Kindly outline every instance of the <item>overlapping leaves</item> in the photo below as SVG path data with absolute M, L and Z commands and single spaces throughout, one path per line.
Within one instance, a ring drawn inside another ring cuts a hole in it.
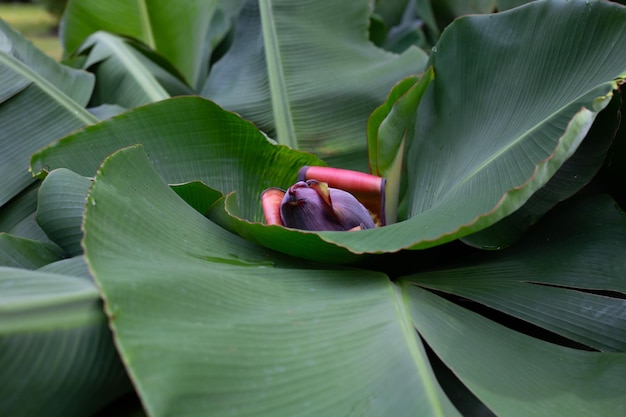
M 308 415 L 358 410 L 366 415 L 388 415 L 389 410 L 402 414 L 457 415 L 431 368 L 424 347 L 414 328 L 478 398 L 500 415 L 555 415 L 565 400 L 567 415 L 585 415 L 596 408 L 610 414 L 624 406 L 622 390 L 626 357 L 622 354 L 587 352 L 539 340 L 493 322 L 424 289 L 429 288 L 462 294 L 475 300 L 495 300 L 494 308 L 518 316 L 517 304 L 499 304 L 510 282 L 520 304 L 539 302 L 538 294 L 566 302 L 573 295 L 582 309 L 594 305 L 590 320 L 576 320 L 577 334 L 598 335 L 619 333 L 623 325 L 607 302 L 591 304 L 569 287 L 624 290 L 618 280 L 626 266 L 612 261 L 620 248 L 606 232 L 611 231 L 623 242 L 624 219 L 607 198 L 571 206 L 569 211 L 540 229 L 519 246 L 524 256 L 491 254 L 481 262 L 401 278 L 395 285 L 382 274 L 364 270 L 337 270 L 286 259 L 225 231 L 189 206 L 164 183 L 140 146 L 115 152 L 100 168 L 88 197 L 85 227 L 86 258 L 103 292 L 123 357 L 133 358 L 129 370 L 149 413 L 156 415 L 194 415 L 209 408 L 219 416 L 235 409 L 238 415 Z M 521 314 L 567 339 L 573 335 L 558 308 L 531 317 Z M 560 267 L 571 258 L 586 257 L 590 249 L 578 244 L 581 234 L 594 245 L 594 262 L 574 265 L 577 275 L 569 274 Z M 551 284 L 566 287 L 546 293 L 528 280 L 543 281 L 531 270 L 541 263 Z M 454 350 L 465 338 L 473 341 L 462 343 L 472 361 L 461 360 Z M 463 278 L 466 285 L 444 286 L 446 274 Z M 496 379 L 488 371 L 494 360 L 501 364 Z M 615 297 L 613 309 L 623 310 L 623 301 Z M 611 265 L 605 276 L 594 265 Z M 572 385 L 571 380 L 585 377 L 588 383 Z M 620 344 L 597 348 L 623 351 Z M 463 288 L 481 288 L 477 296 Z M 154 356 L 159 357 L 161 366 L 153 367 Z M 179 380 L 174 390 L 168 381 Z M 501 340 L 512 341 L 502 349 Z M 528 357 L 539 360 L 529 366 Z M 588 216 L 591 206 L 597 216 Z M 608 369 L 598 365 L 610 361 Z
M 623 8 L 603 3 L 579 3 L 539 2 L 515 12 L 494 17 L 465 17 L 451 26 L 431 59 L 435 73 L 435 80 L 422 99 L 417 117 L 419 129 L 407 143 L 407 220 L 383 228 L 352 234 L 329 232 L 313 234 L 248 223 L 261 219 L 258 192 L 269 186 L 285 187 L 293 181 L 297 166 L 272 176 L 240 176 L 249 169 L 239 164 L 219 165 L 228 172 L 226 184 L 223 178 L 207 178 L 206 173 L 213 163 L 202 166 L 189 162 L 199 159 L 161 139 L 177 136 L 196 142 L 204 135 L 214 136 L 210 113 L 200 114 L 211 106 L 196 99 L 180 99 L 151 108 L 139 109 L 131 117 L 125 116 L 73 136 L 35 156 L 33 160 L 35 170 L 65 166 L 87 176 L 92 176 L 99 161 L 116 149 L 137 143 L 166 145 L 151 152 L 157 163 L 186 165 L 180 169 L 163 168 L 171 183 L 206 179 L 206 184 L 224 193 L 236 191 L 211 211 L 211 218 L 224 226 L 266 246 L 302 257 L 335 262 L 348 251 L 356 253 L 394 252 L 404 248 L 427 248 L 470 234 L 492 224 L 521 207 L 530 196 L 545 184 L 580 145 L 598 112 L 608 103 L 616 84 L 615 78 L 623 74 L 626 67 L 624 55 L 615 52 L 625 35 L 620 25 L 626 15 Z M 526 43 L 519 41 L 503 45 L 498 34 L 529 19 L 544 19 L 546 24 L 532 33 L 527 32 L 528 41 L 535 37 L 588 36 L 593 33 L 599 46 L 584 55 L 576 43 L 561 43 L 558 49 L 544 47 L 525 52 L 527 65 L 522 72 L 514 62 Z M 501 86 L 517 71 L 516 82 L 525 82 L 523 96 L 503 95 Z M 482 81 L 467 85 L 451 63 L 462 61 L 465 74 Z M 462 45 L 461 39 L 491 45 L 476 52 Z M 588 13 L 584 23 L 572 23 L 575 11 Z M 501 54 L 510 59 L 496 65 L 488 57 Z M 600 59 L 606 64 L 591 77 L 586 76 Z M 160 116 L 168 111 L 182 118 L 174 120 Z M 208 141 L 207 146 L 222 149 L 221 141 Z M 538 71 L 560 76 L 538 77 Z M 563 68 L 561 59 L 573 61 Z M 218 153 L 214 151 L 207 157 L 213 160 Z M 190 131 L 188 123 L 199 126 Z M 192 103 L 195 110 L 187 115 Z M 591 27 L 603 28 L 592 32 Z
M 548 223 L 540 223 L 512 249 L 451 263 L 407 266 L 404 274 L 388 275 L 395 257 L 377 254 L 438 246 L 447 255 L 444 243 L 480 230 L 518 209 L 557 173 L 572 154 L 594 162 L 583 170 L 588 180 L 602 161 L 611 132 L 601 131 L 597 146 L 584 137 L 625 73 L 626 64 L 618 46 L 624 43 L 625 8 L 606 2 L 541 1 L 506 14 L 460 18 L 445 31 L 430 58 L 435 78 L 423 77 L 417 95 L 403 94 L 407 79 L 396 86 L 368 127 L 376 135 L 382 170 L 405 178 L 399 224 L 357 233 L 310 233 L 263 225 L 258 193 L 269 186 L 288 187 L 300 166 L 324 164 L 314 156 L 274 144 L 253 124 L 199 96 L 171 99 L 144 106 L 80 131 L 35 154 L 31 166 L 45 180 L 40 190 L 36 218 L 18 215 L 19 207 L 33 208 L 33 187 L 4 205 L 0 223 L 21 236 L 2 234 L 0 284 L 8 289 L 0 299 L 3 331 L 3 373 L 10 376 L 36 360 L 48 364 L 10 387 L 24 402 L 33 393 L 27 412 L 40 415 L 54 396 L 81 400 L 50 408 L 49 415 L 88 415 L 131 388 L 110 339 L 98 297 L 103 296 L 119 352 L 149 415 L 405 415 L 466 415 L 471 403 L 502 416 L 615 414 L 624 407 L 624 307 L 623 219 L 607 197 L 560 206 Z M 240 18 L 255 23 L 247 28 L 238 24 L 232 46 L 221 65 L 233 69 L 238 59 L 255 64 L 246 69 L 269 68 L 274 81 L 264 72 L 248 81 L 250 104 L 272 130 L 273 123 L 284 124 L 284 133 L 312 126 L 327 129 L 345 119 L 364 120 L 369 113 L 343 109 L 335 88 L 304 53 L 291 45 L 293 33 L 319 47 L 324 37 L 300 20 L 339 6 L 308 3 L 291 11 L 279 1 L 265 1 L 258 15 L 249 4 Z M 173 53 L 177 39 L 159 45 L 149 34 L 168 9 L 166 3 L 136 3 L 145 8 L 137 37 L 173 62 L 197 88 L 212 50 L 195 56 Z M 15 50 L 33 51 L 12 34 L 3 61 L 54 102 L 43 109 L 62 108 L 62 119 L 85 115 L 85 98 L 75 101 L 70 90 L 55 90 L 25 69 L 29 65 Z M 364 2 L 350 11 L 343 6 L 330 20 L 359 15 L 352 26 L 322 26 L 348 43 L 310 50 L 363 52 L 362 64 L 382 55 L 354 28 L 366 25 Z M 143 45 L 104 34 L 112 49 L 86 48 L 95 53 L 89 69 L 147 51 Z M 414 72 L 396 66 L 412 54 L 389 58 L 371 76 L 381 82 L 374 94 L 349 87 L 368 83 L 366 75 L 347 83 L 347 98 L 366 94 L 371 105 L 396 72 L 379 73 L 386 64 L 403 74 Z M 347 157 L 366 143 L 317 138 L 325 144 L 321 152 Z M 50 382 L 52 393 L 28 390 L 40 381 L 50 381 L 55 372 L 70 372 L 79 385 Z M 221 39 L 229 26 L 221 11 L 211 15 L 220 23 L 210 39 Z M 198 16 L 189 26 L 196 47 L 207 18 Z M 337 64 L 334 81 L 354 75 L 355 66 Z M 15 115 L 18 101 L 30 88 L 6 93 Z M 237 37 L 263 34 L 261 50 Z M 71 344 L 91 356 L 77 356 L 58 348 Z M 322 103 L 311 91 L 326 92 L 319 83 L 334 91 Z M 328 263 L 351 263 L 360 269 L 329 267 Z M 59 84 L 81 73 L 63 72 Z M 37 58 L 32 66 L 54 67 Z M 593 158 L 575 152 L 593 149 Z M 31 355 L 12 361 L 17 351 Z M 455 377 L 442 379 L 444 367 Z M 568 189 L 568 196 L 579 188 L 583 181 Z M 100 403 L 87 400 L 97 391 Z M 56 139 L 55 131 L 39 143 Z M 93 273 L 101 293 L 89 279 Z M 51 347 L 37 351 L 40 341 Z

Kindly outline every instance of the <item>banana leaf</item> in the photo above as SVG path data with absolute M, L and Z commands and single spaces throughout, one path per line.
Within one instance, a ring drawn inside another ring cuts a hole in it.
M 0 103 L 2 103 L 0 141 L 0 176 L 3 180 L 0 184 L 0 207 L 6 203 L 34 181 L 28 170 L 28 162 L 31 154 L 59 138 L 78 128 L 99 121 L 85 109 L 90 97 L 94 82 L 93 76 L 85 72 L 71 69 L 58 63 L 37 49 L 28 41 L 0 19 Z

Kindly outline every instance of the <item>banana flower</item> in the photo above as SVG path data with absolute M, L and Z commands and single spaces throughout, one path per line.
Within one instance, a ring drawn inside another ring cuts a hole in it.
M 261 195 L 262 207 L 267 224 L 277 224 L 292 228 L 314 231 L 347 231 L 368 229 L 376 227 L 375 220 L 384 225 L 384 179 L 373 175 L 353 171 L 323 167 L 303 167 L 298 174 L 298 181 L 285 191 L 274 187 L 266 189 Z

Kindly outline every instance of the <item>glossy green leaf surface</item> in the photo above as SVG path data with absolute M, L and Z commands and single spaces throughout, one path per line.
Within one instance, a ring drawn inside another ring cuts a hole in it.
M 228 109 L 237 112 L 283 144 L 302 150 L 314 152 L 330 164 L 335 166 L 367 171 L 367 160 L 365 130 L 368 115 L 384 100 L 390 88 L 400 79 L 423 71 L 427 55 L 420 50 L 412 49 L 401 55 L 392 54 L 374 46 L 367 37 L 371 11 L 368 2 L 363 0 L 351 2 L 350 7 L 338 2 L 301 1 L 296 8 L 285 0 L 269 0 L 260 2 L 248 2 L 240 14 L 232 46 L 226 55 L 213 67 L 202 94 Z
M 300 268 L 293 260 L 286 263 L 210 222 L 181 200 L 160 178 L 141 148 L 131 146 L 109 157 L 99 170 L 89 194 L 84 228 L 86 257 L 105 298 L 122 357 L 127 361 L 132 379 L 150 416 L 199 414 L 252 416 L 325 415 L 419 415 L 452 416 L 457 414 L 436 382 L 418 338 L 410 325 L 402 297 L 383 274 L 363 271 Z M 161 366 L 152 366 L 158 356 Z
M 0 20 L 0 101 L 2 108 L 0 115 L 0 149 L 0 176 L 3 180 L 0 184 L 0 205 L 3 205 L 33 181 L 28 169 L 28 161 L 32 153 L 59 138 L 80 127 L 96 122 L 98 120 L 84 109 L 89 99 L 94 81 L 90 74 L 64 67 L 37 49 L 28 41 L 4 22 Z

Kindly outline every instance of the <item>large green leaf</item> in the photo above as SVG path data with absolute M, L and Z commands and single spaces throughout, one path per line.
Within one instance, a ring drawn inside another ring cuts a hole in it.
M 621 98 L 619 94 L 614 96 L 609 105 L 598 115 L 586 137 L 573 155 L 564 163 L 550 180 L 540 189 L 518 210 L 489 227 L 462 239 L 465 243 L 486 249 L 496 249 L 506 247 L 510 245 L 520 238 L 527 229 L 558 203 L 570 197 L 587 185 L 598 172 L 607 158 L 607 153 L 615 138 L 615 133 L 619 124 L 620 114 Z
M 250 225 L 238 212 L 232 201 L 226 201 L 225 209 L 232 217 L 216 213 L 213 217 L 232 229 L 269 247 L 303 257 L 314 257 L 320 246 L 318 238 L 357 253 L 390 252 L 405 248 L 420 249 L 435 246 L 485 228 L 515 211 L 546 183 L 578 147 L 588 131 L 597 113 L 607 105 L 617 84 L 615 80 L 626 75 L 626 55 L 620 53 L 618 46 L 626 42 L 626 7 L 604 2 L 576 2 L 540 1 L 509 12 L 491 16 L 472 16 L 459 19 L 447 29 L 431 59 L 436 76 L 419 104 L 417 133 L 410 145 L 408 160 L 408 220 L 377 229 L 366 230 L 356 233 L 322 232 L 315 236 L 308 233 Z M 533 31 L 525 29 L 528 21 L 545 21 Z M 502 94 L 503 86 L 512 86 L 511 94 Z M 518 57 L 524 53 L 524 65 L 520 65 Z M 467 47 L 468 43 L 481 46 L 476 48 Z M 573 17 L 584 16 L 580 22 Z M 540 47 L 527 48 L 538 43 Z
M 144 405 L 151 416 L 177 415 L 250 416 L 366 415 L 371 416 L 406 415 L 450 416 L 458 415 L 442 392 L 429 365 L 420 341 L 410 325 L 402 296 L 383 274 L 365 271 L 321 269 L 302 269 L 297 261 L 280 258 L 216 226 L 182 201 L 160 178 L 141 148 L 133 147 L 114 153 L 100 168 L 90 191 L 85 217 L 85 255 L 104 296 L 119 348 Z
M 286 0 L 264 0 L 260 2 L 249 1 L 239 17 L 232 46 L 225 56 L 213 67 L 202 93 L 226 108 L 237 112 L 254 123 L 280 143 L 303 150 L 312 151 L 332 165 L 367 171 L 365 127 L 369 114 L 384 100 L 389 90 L 400 78 L 423 71 L 427 56 L 421 51 L 413 48 L 402 55 L 394 55 L 374 46 L 367 38 L 371 3 L 365 0 L 352 1 L 349 7 L 337 1 L 300 1 L 295 8 Z
M 61 29 L 61 37 L 65 51 L 72 53 L 92 34 L 98 31 L 105 31 L 137 39 L 169 60 L 180 73 L 189 85 L 193 87 L 200 85 L 206 79 L 211 50 L 210 43 L 216 44 L 218 39 L 224 36 L 228 23 L 227 11 L 231 10 L 232 5 L 221 6 L 217 0 L 189 0 L 182 2 L 174 2 L 166 0 L 143 0 L 131 2 L 123 0 L 116 0 L 104 2 L 91 0 L 70 0 L 67 5 Z M 221 22 L 223 28 L 211 37 L 210 26 L 212 22 Z
M 511 11 L 493 16 L 475 16 L 458 19 L 444 32 L 431 59 L 437 76 L 420 104 L 418 131 L 410 152 L 409 163 L 411 201 L 409 216 L 431 221 L 423 226 L 430 228 L 453 217 L 457 222 L 457 229 L 447 232 L 456 236 L 488 225 L 517 209 L 532 193 L 545 184 L 558 168 L 574 151 L 586 133 L 596 113 L 605 106 L 616 84 L 614 79 L 626 75 L 626 55 L 619 53 L 620 45 L 626 41 L 626 8 L 606 2 L 586 2 L 538 1 Z M 527 22 L 534 22 L 533 30 L 528 29 Z
M 199 181 L 224 194 L 236 190 L 240 204 L 246 217 L 258 221 L 263 218 L 259 197 L 264 189 L 273 186 L 286 188 L 296 181 L 297 171 L 304 165 L 319 165 L 324 163 L 312 155 L 272 144 L 259 130 L 236 114 L 224 110 L 214 103 L 199 97 L 178 97 L 137 108 L 76 133 L 35 154 L 32 159 L 32 171 L 43 173 L 58 168 L 67 168 L 83 176 L 92 177 L 103 159 L 118 149 L 136 144 L 142 144 L 161 175 L 171 184 Z
M 262 219 L 258 197 L 260 191 L 270 186 L 286 187 L 293 182 L 300 164 L 306 164 L 303 155 L 269 144 L 251 125 L 199 98 L 178 98 L 153 104 L 102 123 L 70 137 L 36 155 L 33 160 L 33 169 L 67 167 L 85 176 L 91 176 L 102 159 L 115 150 L 134 143 L 143 143 L 164 178 L 171 183 L 199 180 L 222 193 L 237 192 L 225 198 L 224 206 L 214 208 L 211 217 L 228 229 L 268 247 L 302 257 L 331 262 L 354 260 L 348 253 L 394 252 L 404 248 L 421 249 L 439 245 L 489 226 L 517 209 L 545 184 L 578 147 L 598 112 L 608 103 L 618 78 L 626 68 L 626 57 L 613 50 L 626 36 L 621 29 L 626 21 L 626 9 L 615 4 L 575 2 L 566 7 L 559 2 L 535 2 L 527 6 L 494 16 L 475 16 L 463 18 L 453 23 L 443 36 L 432 61 L 436 76 L 420 102 L 417 137 L 409 144 L 408 181 L 409 219 L 386 227 L 353 233 L 329 232 L 311 233 L 253 223 Z M 544 39 L 555 39 L 559 36 L 586 39 L 585 48 L 564 41 L 558 49 L 543 46 L 526 51 L 526 62 L 534 62 L 534 66 L 521 67 L 515 63 L 520 52 L 538 34 L 524 30 L 522 23 L 536 18 L 550 21 L 550 33 L 545 33 Z M 522 96 L 502 95 L 500 85 L 526 82 Z M 456 72 L 456 59 L 461 60 L 465 72 L 478 80 L 470 84 Z M 520 34 L 505 46 L 499 41 L 512 29 Z M 588 19 L 580 24 L 573 24 L 572 16 L 586 11 Z M 473 52 L 464 46 L 467 39 L 483 46 Z M 242 128 L 234 132 L 217 120 L 226 120 Z M 260 153 L 250 142 L 251 136 L 264 150 Z M 510 82 L 510 73 L 519 75 Z M 509 59 L 491 59 L 501 55 Z M 595 67 L 603 59 L 604 66 Z
M 478 398 L 499 416 L 508 417 L 544 416 L 549 417 L 585 417 L 593 415 L 620 416 L 626 407 L 626 399 L 624 387 L 626 383 L 626 354 L 582 351 L 556 345 L 521 334 L 447 301 L 423 289 L 413 287 L 408 289 L 411 300 L 411 311 L 419 332 L 442 360 Z
M 272 186 L 287 188 L 296 181 L 298 170 L 305 165 L 319 165 L 324 163 L 312 155 L 270 143 L 253 125 L 230 112 L 225 111 L 210 101 L 197 97 L 183 97 L 165 100 L 134 109 L 69 136 L 35 154 L 32 159 L 32 170 L 43 175 L 58 168 L 66 168 L 84 177 L 92 177 L 103 159 L 118 149 L 135 144 L 142 144 L 162 177 L 171 185 L 198 181 L 223 194 L 237 192 L 229 195 L 228 203 L 241 219 L 242 227 L 230 217 L 221 218 L 222 214 L 216 209 L 212 214 L 222 225 L 266 246 L 296 254 L 328 262 L 348 262 L 357 259 L 347 249 L 329 244 L 313 233 L 304 233 L 279 227 L 269 227 L 259 223 L 248 224 L 250 220 L 260 222 L 263 218 L 259 197 L 263 190 Z
M 0 267 L 0 390 L 2 397 L 0 404 L 0 415 L 9 417 L 42 416 L 89 416 L 117 397 L 131 389 L 127 376 L 113 345 L 110 331 L 106 323 L 97 289 L 93 283 L 82 278 L 14 268 Z
M 539 224 L 539 228 L 532 231 L 517 245 L 501 252 L 476 255 L 469 260 L 431 272 L 417 274 L 409 278 L 419 286 L 464 297 L 546 329 L 554 333 L 599 350 L 626 352 L 626 301 L 623 297 L 626 292 L 626 283 L 623 278 L 626 271 L 626 262 L 623 255 L 626 251 L 626 217 L 616 210 L 615 202 L 607 197 L 597 197 L 592 200 L 583 200 L 559 210 Z
M 85 72 L 70 69 L 61 65 L 40 51 L 0 19 L 0 101 L 2 108 L 0 115 L 0 150 L 0 179 L 0 207 L 34 181 L 28 171 L 28 160 L 33 152 L 77 128 L 96 122 L 98 120 L 83 108 L 89 99 L 93 86 L 93 77 Z
M 397 286 L 380 273 L 356 269 L 333 269 L 278 256 L 225 231 L 199 214 L 159 178 L 156 168 L 138 146 L 115 152 L 100 168 L 89 194 L 84 226 L 86 258 L 103 293 L 121 354 L 150 415 L 195 415 L 210 410 L 215 415 L 338 415 L 358 412 L 365 415 L 456 415 L 433 375 L 427 356 L 413 326 L 436 353 L 480 400 L 503 417 L 533 415 L 586 416 L 595 408 L 610 416 L 623 405 L 624 354 L 587 352 L 559 346 L 522 335 L 416 287 L 458 282 L 444 271 L 430 281 L 418 275 L 403 278 Z M 623 216 L 607 217 L 608 202 L 602 201 L 591 214 L 586 203 L 574 207 L 560 224 L 547 221 L 543 231 L 551 240 L 543 251 L 537 243 L 547 236 L 527 236 L 525 265 L 552 268 L 543 276 L 535 273 L 534 280 L 552 285 L 585 288 L 584 282 L 598 290 L 621 290 L 625 265 L 612 263 L 616 253 L 588 247 L 567 251 L 578 246 L 580 238 L 605 248 L 605 242 L 624 241 Z M 555 307 L 567 307 L 567 301 L 613 310 L 603 317 L 622 317 L 624 308 L 593 294 L 570 297 L 566 290 L 534 284 L 535 293 L 516 295 L 520 287 L 506 285 L 511 269 L 498 267 L 497 259 L 507 252 L 496 252 L 483 268 L 491 275 L 504 273 L 503 282 L 492 279 L 475 283 L 496 299 L 513 300 L 513 309 L 524 296 L 553 301 Z M 572 324 L 571 310 L 553 309 L 534 314 Z M 578 320 L 578 327 L 600 338 L 603 332 L 595 327 L 604 320 Z M 587 259 L 575 266 L 577 275 L 566 267 L 574 257 Z M 559 239 L 567 226 L 572 230 Z M 606 275 L 597 269 L 604 264 Z M 157 357 L 161 366 L 152 366 Z
M 409 215 L 416 219 L 432 220 L 428 228 L 454 217 L 461 229 L 449 232 L 458 236 L 458 231 L 475 230 L 495 221 L 519 207 L 532 193 L 545 184 L 558 168 L 573 152 L 586 133 L 596 113 L 603 108 L 616 85 L 613 79 L 625 75 L 626 59 L 617 46 L 626 41 L 623 25 L 626 21 L 626 8 L 605 2 L 579 2 L 541 1 L 494 16 L 473 16 L 456 20 L 442 36 L 431 58 L 437 76 L 420 105 L 418 133 L 410 151 L 409 166 L 411 202 Z M 528 21 L 536 23 L 535 30 L 527 30 Z M 524 60 L 520 65 L 519 57 L 523 52 Z M 467 45 L 481 45 L 477 50 Z M 510 93 L 502 93 L 503 85 Z

